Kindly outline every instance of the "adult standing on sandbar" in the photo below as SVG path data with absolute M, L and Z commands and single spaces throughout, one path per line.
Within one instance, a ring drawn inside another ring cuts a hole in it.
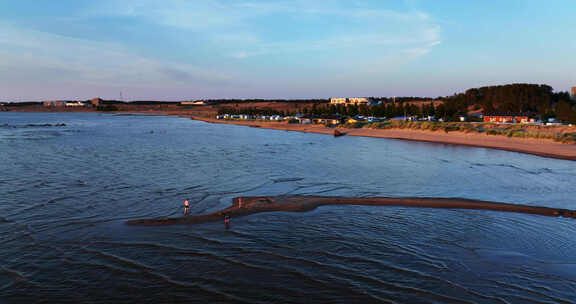
M 190 210 L 189 200 L 187 198 L 184 202 L 184 215 L 188 215 Z

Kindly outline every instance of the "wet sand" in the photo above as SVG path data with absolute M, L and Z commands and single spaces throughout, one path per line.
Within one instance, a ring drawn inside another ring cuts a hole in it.
M 358 198 L 311 196 L 291 196 L 242 197 L 233 199 L 232 206 L 210 214 L 200 215 L 193 215 L 176 218 L 146 219 L 132 220 L 125 222 L 129 225 L 144 226 L 157 226 L 181 224 L 196 224 L 210 222 L 222 221 L 226 214 L 233 218 L 265 212 L 304 212 L 313 210 L 320 206 L 331 205 L 357 205 L 380 206 L 397 206 L 431 208 L 458 209 L 485 210 L 531 214 L 546 216 L 559 216 L 576 218 L 576 211 L 564 209 L 532 206 L 454 198 L 392 198 L 388 197 Z M 242 199 L 242 205 L 238 204 Z
M 576 144 L 569 144 L 557 142 L 549 139 L 517 138 L 512 138 L 504 136 L 491 135 L 475 133 L 432 131 L 405 129 L 352 129 L 338 128 L 339 131 L 346 133 L 347 136 L 358 136 L 384 138 L 426 142 L 444 144 L 469 146 L 496 149 L 535 155 L 543 157 L 570 160 L 576 160 Z M 335 129 L 326 127 L 319 125 L 310 125 L 290 124 L 282 122 L 240 121 L 229 121 L 183 115 L 185 117 L 210 123 L 229 124 L 269 129 L 333 135 Z

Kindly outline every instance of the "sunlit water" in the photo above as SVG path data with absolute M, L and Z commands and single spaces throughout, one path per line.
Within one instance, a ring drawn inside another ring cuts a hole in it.
M 576 209 L 576 163 L 496 150 L 371 138 L 328 136 L 204 123 L 176 117 L 81 114 L 30 114 L 0 113 L 0 303 L 69 302 L 121 303 L 198 302 L 280 303 L 285 302 L 331 303 L 567 303 L 576 302 L 576 220 L 486 211 L 357 206 L 327 206 L 308 213 L 268 213 L 233 219 L 230 231 L 220 222 L 192 226 L 132 227 L 123 224 L 128 219 L 181 216 L 183 199 L 191 198 L 191 213 L 205 213 L 229 206 L 234 196 L 293 194 L 366 197 L 375 196 L 417 196 L 456 197 Z

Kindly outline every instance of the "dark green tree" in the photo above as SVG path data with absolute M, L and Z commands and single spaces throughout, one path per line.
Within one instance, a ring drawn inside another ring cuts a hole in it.
M 560 100 L 557 104 L 555 109 L 556 117 L 559 120 L 564 122 L 568 122 L 572 119 L 571 118 L 573 110 L 571 106 L 568 102 L 564 100 Z

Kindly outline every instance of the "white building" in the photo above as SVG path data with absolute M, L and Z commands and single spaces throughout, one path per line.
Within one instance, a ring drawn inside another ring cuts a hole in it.
M 205 101 L 201 100 L 199 101 L 184 101 L 180 102 L 180 105 L 186 106 L 190 105 L 195 106 L 206 105 Z
M 333 104 L 347 104 L 348 99 L 346 98 L 330 98 L 330 103 Z
M 75 101 L 77 102 L 66 102 L 65 105 L 67 107 L 84 107 L 85 105 L 86 104 L 80 101 Z
M 356 105 L 371 105 L 372 103 L 370 99 L 365 97 L 353 97 L 351 98 L 330 98 L 330 103 L 333 104 Z
M 369 99 L 364 97 L 358 97 L 354 98 L 349 98 L 348 104 L 360 105 L 369 105 L 370 103 Z

